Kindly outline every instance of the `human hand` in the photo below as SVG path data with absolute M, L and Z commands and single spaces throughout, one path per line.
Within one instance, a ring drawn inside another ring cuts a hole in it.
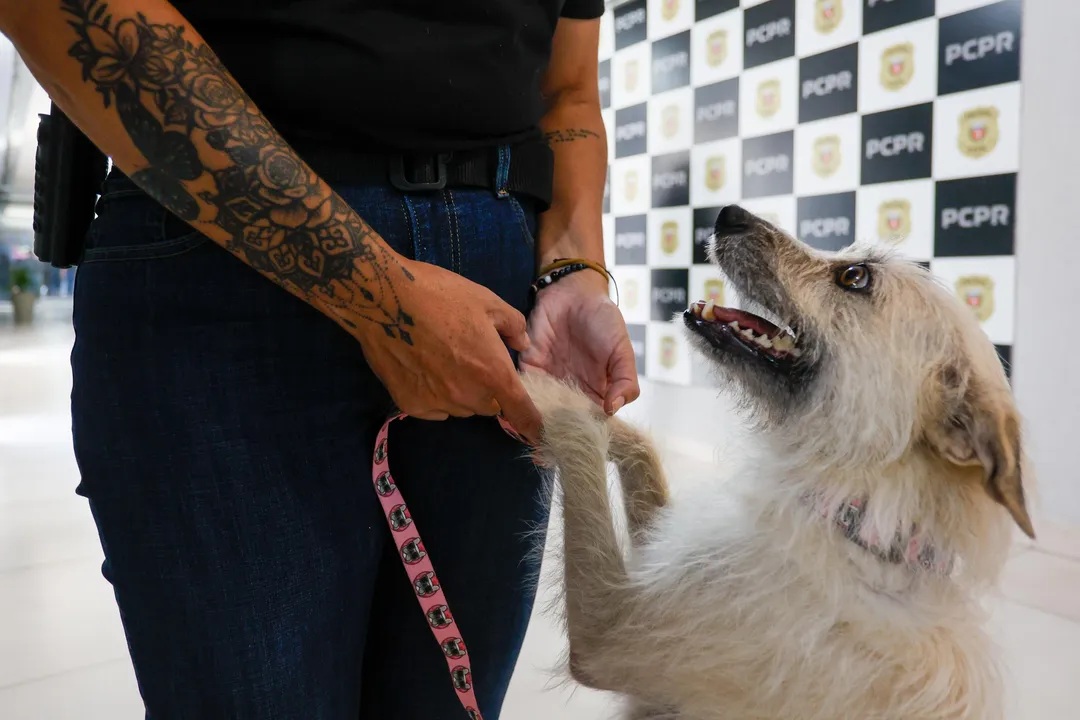
M 524 316 L 487 289 L 456 274 L 431 264 L 399 259 L 403 267 L 415 280 L 398 288 L 400 305 L 411 321 L 404 337 L 393 337 L 377 324 L 366 323 L 356 329 L 367 361 L 403 413 L 422 419 L 433 420 L 478 415 L 493 416 L 500 413 L 525 440 L 534 441 L 540 437 L 541 415 L 526 392 L 505 345 L 524 352 L 530 345 Z
M 566 276 L 538 292 L 536 304 L 529 318 L 530 347 L 521 354 L 521 370 L 543 372 L 561 379 L 571 379 L 609 414 L 613 414 L 626 404 L 635 400 L 640 394 L 634 354 L 623 316 L 616 305 L 609 299 L 606 278 L 591 270 L 582 270 Z

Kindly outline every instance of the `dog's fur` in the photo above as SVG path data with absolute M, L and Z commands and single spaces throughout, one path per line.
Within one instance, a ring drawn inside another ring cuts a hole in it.
M 726 483 L 697 484 L 672 504 L 657 454 L 646 436 L 617 418 L 608 419 L 578 390 L 543 377 L 525 376 L 545 420 L 539 461 L 558 468 L 563 496 L 563 576 L 571 676 L 585 686 L 618 692 L 630 700 L 627 718 L 763 720 L 994 720 L 1002 717 L 1002 682 L 979 597 L 994 586 L 1007 556 L 1012 518 L 1029 534 L 1033 533 L 1025 505 L 1018 415 L 998 357 L 971 313 L 919 265 L 857 249 L 831 255 L 810 249 L 747 212 L 717 230 L 710 253 L 744 301 L 759 303 L 797 330 L 802 357 L 785 373 L 691 332 L 753 424 L 751 439 L 729 461 L 741 469 Z M 807 497 L 867 498 L 867 519 L 884 538 L 913 525 L 941 556 L 956 558 L 951 573 L 887 562 L 857 545 L 805 501 Z M 620 552 L 605 479 L 608 458 L 618 466 L 633 549 L 629 561 Z M 864 262 L 874 275 L 870 292 L 847 292 L 836 284 L 837 268 Z

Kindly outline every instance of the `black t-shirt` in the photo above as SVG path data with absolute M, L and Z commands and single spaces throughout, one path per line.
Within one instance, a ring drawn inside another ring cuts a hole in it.
M 369 150 L 390 149 L 430 151 L 463 149 L 517 141 L 536 135 L 543 108 L 538 85 L 550 58 L 553 34 L 559 17 L 590 19 L 602 15 L 605 0 L 172 0 L 174 4 L 206 40 L 278 130 L 302 152 L 304 148 Z

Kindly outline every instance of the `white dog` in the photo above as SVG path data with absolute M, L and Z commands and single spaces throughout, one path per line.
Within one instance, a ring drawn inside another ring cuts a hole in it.
M 691 720 L 994 720 L 1002 717 L 1002 686 L 979 597 L 996 583 L 1011 541 L 1010 516 L 1029 536 L 1034 534 L 1025 504 L 1018 416 L 999 359 L 970 311 L 917 265 L 872 253 L 827 254 L 810 249 L 738 207 L 729 206 L 718 217 L 711 257 L 757 314 L 698 302 L 684 314 L 685 325 L 754 424 L 752 438 L 728 461 L 740 467 L 728 483 L 698 484 L 676 503 L 669 502 L 661 467 L 647 438 L 618 419 L 607 419 L 578 391 L 542 377 L 526 377 L 546 423 L 540 459 L 558 468 L 563 492 L 565 597 L 571 675 L 586 686 L 618 692 L 630 700 L 628 717 Z M 620 553 L 606 487 L 606 460 L 619 466 L 633 547 L 630 561 Z

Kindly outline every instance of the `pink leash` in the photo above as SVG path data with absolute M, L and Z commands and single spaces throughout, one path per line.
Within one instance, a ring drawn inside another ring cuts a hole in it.
M 471 720 L 483 720 L 475 696 L 470 659 L 465 644 L 435 572 L 430 556 L 421 539 L 420 534 L 394 481 L 389 468 L 388 436 L 390 424 L 407 416 L 399 413 L 387 420 L 378 434 L 373 458 L 372 479 L 399 555 L 428 624 L 446 659 L 453 686 L 461 703 Z M 503 418 L 497 418 L 504 431 L 520 441 L 525 442 Z

